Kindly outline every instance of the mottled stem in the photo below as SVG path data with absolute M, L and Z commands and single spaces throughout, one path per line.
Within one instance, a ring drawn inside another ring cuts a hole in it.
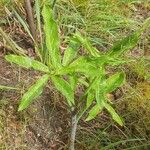
M 75 114 L 76 115 L 72 115 L 72 120 L 71 133 L 70 142 L 70 146 L 69 150 L 75 150 L 75 140 L 77 128 L 77 123 L 78 123 L 77 119 L 77 115 Z

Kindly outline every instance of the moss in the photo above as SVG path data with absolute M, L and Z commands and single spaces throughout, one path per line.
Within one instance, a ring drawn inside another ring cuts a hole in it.
M 149 117 L 150 111 L 150 83 L 146 81 L 142 82 L 140 82 L 131 90 L 127 92 L 127 96 L 125 101 L 126 103 L 126 112 L 130 113 L 129 114 L 129 116 L 127 116 L 129 123 L 130 121 L 134 122 L 134 127 L 136 131 L 137 131 L 145 137 L 147 137 L 147 133 L 149 133 L 150 131 L 150 121 Z

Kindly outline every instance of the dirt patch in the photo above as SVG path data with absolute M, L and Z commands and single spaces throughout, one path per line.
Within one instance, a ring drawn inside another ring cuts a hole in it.
M 0 114 L 0 121 L 2 122 L 0 126 L 1 133 L 0 134 L 0 145 L 2 149 L 22 149 L 29 150 L 27 149 L 38 150 L 42 150 L 50 149 L 55 150 L 60 149 L 64 149 L 68 140 L 68 130 L 70 123 L 67 119 L 69 116 L 69 112 L 66 112 L 64 100 L 62 96 L 58 92 L 54 90 L 50 83 L 45 89 L 43 94 L 24 112 L 17 112 L 18 104 L 19 106 L 19 101 L 22 95 L 27 89 L 29 87 L 34 83 L 36 79 L 40 77 L 40 74 L 32 70 L 26 70 L 10 64 L 5 61 L 3 57 L 0 57 L 0 63 L 1 67 L 0 76 L 0 84 L 3 85 L 17 87 L 20 89 L 18 91 L 12 90 L 14 91 L 0 91 L 0 105 L 1 109 Z

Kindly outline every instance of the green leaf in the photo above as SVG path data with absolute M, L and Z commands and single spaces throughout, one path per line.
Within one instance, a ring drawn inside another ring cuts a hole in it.
M 85 78 L 82 77 L 78 79 L 79 83 L 87 87 L 89 86 L 89 84 L 86 80 L 85 82 Z
M 93 56 L 95 57 L 99 57 L 101 54 L 96 48 L 92 46 L 90 42 L 87 38 L 83 37 L 82 36 L 78 31 L 74 36 L 75 36 L 78 41 L 82 44 L 86 51 L 87 49 L 88 53 L 89 53 Z
M 0 90 L 17 90 L 17 88 L 6 86 L 0 85 Z
M 120 117 L 119 116 L 112 107 L 112 106 L 106 103 L 105 102 L 104 106 L 112 116 L 113 119 L 121 126 L 123 126 L 123 123 Z
M 90 57 L 82 56 L 80 57 L 74 61 L 68 66 L 64 67 L 59 70 L 56 71 L 56 74 L 64 75 L 64 74 L 79 73 L 83 73 L 85 75 L 94 75 L 92 76 L 96 75 L 97 71 L 97 65 L 96 61 L 92 60 Z
M 36 83 L 28 89 L 28 90 L 23 96 L 20 104 L 19 107 L 18 111 L 21 111 L 28 107 L 42 92 L 44 87 L 48 81 L 49 79 L 49 75 L 44 75 L 39 79 L 38 79 Z
M 89 121 L 93 119 L 102 111 L 103 107 L 104 106 L 100 106 L 96 104 L 90 111 L 88 117 L 87 116 L 86 121 Z
M 78 42 L 77 42 L 73 37 L 70 41 L 68 48 L 66 49 L 64 55 L 63 60 L 62 64 L 63 62 L 63 66 L 65 66 L 69 64 L 76 56 L 79 48 L 80 47 L 80 43 Z
M 106 59 L 107 59 L 105 63 L 111 66 L 118 66 L 124 64 L 130 63 L 136 60 L 130 59 L 125 59 L 113 57 L 106 57 Z
M 7 61 L 14 63 L 22 67 L 27 68 L 27 69 L 32 68 L 36 70 L 48 73 L 49 72 L 49 68 L 47 66 L 40 62 L 32 59 L 28 57 L 21 56 L 15 55 L 6 55 L 5 58 Z
M 103 91 L 105 93 L 109 93 L 113 91 L 118 87 L 119 87 L 124 83 L 125 79 L 125 74 L 122 72 L 118 72 L 120 73 L 117 73 L 109 77 L 108 79 L 104 80 L 102 84 L 101 85 L 101 91 Z
M 99 83 L 100 85 L 100 82 L 97 82 L 97 85 L 95 91 L 95 95 L 96 101 L 99 106 L 101 106 L 105 100 L 104 94 L 101 90 L 100 87 Z M 99 81 L 100 81 L 100 80 L 99 79 Z
M 46 45 L 49 52 L 49 63 L 51 62 L 53 66 L 53 67 L 57 68 L 61 66 L 61 57 L 59 49 L 60 43 L 58 32 L 57 24 L 56 23 L 53 17 L 53 11 L 49 5 L 45 4 L 44 4 L 42 12 L 42 14 L 44 21 L 44 30 L 46 38 Z
M 87 97 L 86 108 L 89 108 L 93 102 L 95 97 L 93 96 L 95 96 L 92 90 L 91 89 L 88 93 Z
M 108 54 L 110 56 L 118 56 L 120 55 L 124 52 L 134 48 L 136 45 L 139 39 L 141 34 L 144 30 L 150 26 L 150 18 L 149 18 L 144 22 L 143 27 L 142 27 L 138 30 L 126 37 L 117 43 L 109 50 L 107 51 L 109 51 Z
M 69 106 L 73 106 L 71 105 L 74 104 L 74 92 L 70 84 L 62 78 L 58 76 L 51 76 L 52 81 L 58 91 L 62 93 L 60 94 L 63 94 L 66 98 L 69 105 Z
M 120 64 L 125 63 L 125 61 L 116 59 L 117 58 L 111 58 L 107 56 L 103 55 L 99 56 L 101 57 L 93 57 L 85 56 L 81 56 L 75 60 L 71 63 L 70 64 L 70 65 L 63 67 L 60 69 L 56 70 L 55 74 L 58 75 L 62 75 L 74 73 L 82 73 L 87 76 L 93 76 L 93 77 L 97 75 L 97 70 L 103 66 L 107 64 L 112 65 L 116 65 Z
M 69 82 L 71 87 L 74 92 L 75 90 L 77 85 L 78 79 L 77 75 L 73 74 L 70 76 L 69 77 Z

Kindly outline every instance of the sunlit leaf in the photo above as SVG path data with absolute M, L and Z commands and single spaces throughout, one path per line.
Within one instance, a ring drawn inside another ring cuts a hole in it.
M 42 92 L 44 87 L 48 81 L 49 79 L 49 75 L 44 75 L 39 79 L 38 79 L 36 83 L 28 89 L 28 90 L 23 96 L 20 104 L 19 107 L 18 111 L 21 111 L 28 107 Z
M 5 58 L 7 61 L 14 63 L 22 67 L 27 68 L 32 68 L 39 71 L 46 72 L 48 73 L 49 72 L 49 68 L 47 66 L 40 62 L 32 59 L 28 57 L 21 56 L 15 55 L 6 55 Z
M 85 79 L 81 77 L 81 78 L 78 79 L 79 83 L 87 87 L 89 86 L 89 83 L 85 81 Z
M 69 76 L 69 82 L 71 87 L 74 92 L 75 90 L 77 85 L 78 79 L 78 78 L 75 74 L 71 74 L 73 75 Z
M 87 99 L 86 106 L 87 108 L 90 107 L 93 102 L 95 97 L 93 96 L 95 96 L 92 90 L 90 90 L 87 95 Z
M 102 54 L 94 47 L 93 47 L 89 40 L 85 37 L 83 37 L 78 31 L 75 35 L 75 36 L 77 39 L 85 49 L 86 51 L 87 49 L 87 52 L 91 54 L 91 55 L 95 57 L 98 57 Z
M 87 116 L 86 121 L 89 121 L 93 119 L 102 111 L 103 107 L 104 106 L 100 106 L 96 104 L 90 111 L 88 117 Z
M 63 60 L 62 64 L 63 62 L 63 66 L 65 66 L 69 64 L 76 56 L 80 46 L 80 43 L 78 42 L 73 38 L 69 40 L 71 41 L 70 42 L 68 47 L 65 51 L 63 59 Z
M 57 73 L 61 75 L 69 73 L 82 73 L 86 75 L 91 75 L 95 76 L 97 72 L 98 66 L 97 62 L 93 59 L 89 57 L 84 56 L 80 56 L 80 57 L 73 61 L 70 65 L 63 68 L 59 70 L 58 71 Z
M 46 45 L 49 52 L 49 62 L 51 62 L 54 67 L 57 68 L 61 66 L 61 57 L 59 49 L 60 43 L 58 32 L 57 24 L 56 23 L 53 17 L 53 11 L 50 6 L 51 5 L 45 4 L 44 4 L 42 12 L 42 14 L 44 21 L 44 30 L 46 38 Z
M 123 126 L 123 123 L 121 119 L 114 109 L 113 110 L 112 106 L 106 103 L 105 102 L 104 106 L 108 111 L 111 115 L 114 120 L 121 126 Z
M 71 105 L 74 104 L 74 92 L 70 84 L 62 78 L 58 76 L 51 76 L 52 81 L 58 91 L 62 93 L 60 94 L 63 94 L 66 98 L 69 105 L 69 106 L 73 106 Z
M 101 86 L 101 90 L 106 93 L 109 93 L 113 91 L 118 87 L 119 87 L 124 83 L 125 79 L 125 74 L 122 72 L 118 72 L 120 73 L 117 73 L 111 76 L 103 82 Z

